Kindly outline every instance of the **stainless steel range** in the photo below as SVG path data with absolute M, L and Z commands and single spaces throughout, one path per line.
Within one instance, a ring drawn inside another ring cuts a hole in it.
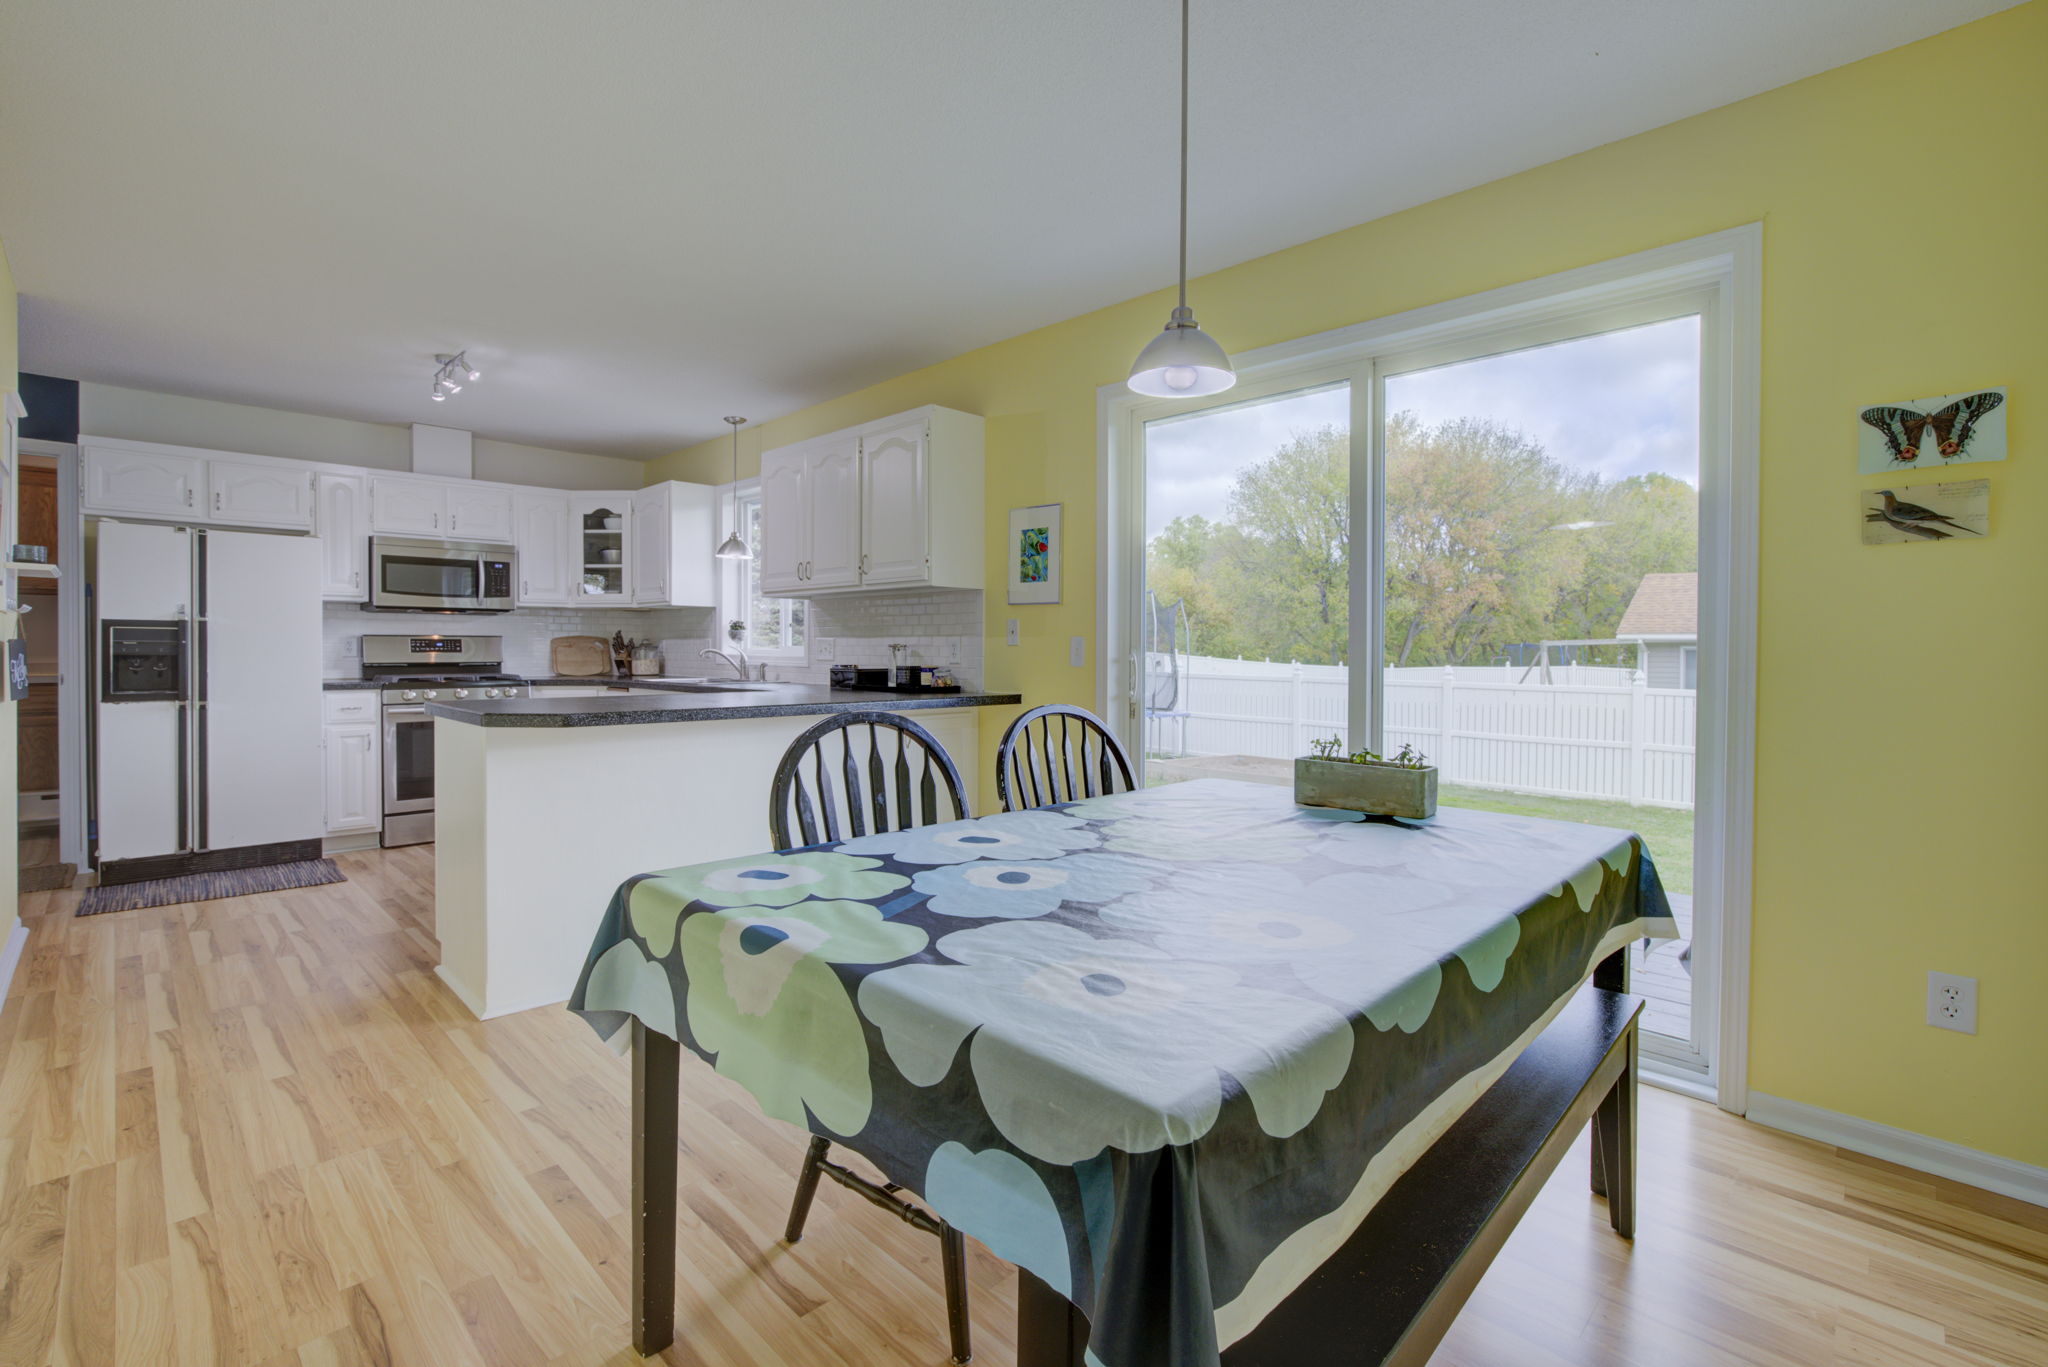
M 528 697 L 531 688 L 522 678 L 502 672 L 502 637 L 444 634 L 364 635 L 361 642 L 363 680 L 379 687 L 383 728 L 383 809 L 382 844 L 386 847 L 428 842 L 434 839 L 434 755 L 432 718 L 424 710 L 429 701 Z

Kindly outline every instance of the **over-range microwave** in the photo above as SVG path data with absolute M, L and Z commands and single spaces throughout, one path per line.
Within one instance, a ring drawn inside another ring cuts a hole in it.
M 376 609 L 454 612 L 505 612 L 515 608 L 514 592 L 516 552 L 511 545 L 388 536 L 372 536 L 369 548 L 371 579 L 369 606 Z

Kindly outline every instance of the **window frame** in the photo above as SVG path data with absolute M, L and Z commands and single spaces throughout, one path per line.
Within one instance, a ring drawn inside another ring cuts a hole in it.
M 716 560 L 715 618 L 712 624 L 712 649 L 723 649 L 731 644 L 726 632 L 729 623 L 736 619 L 748 622 L 748 636 L 752 636 L 752 599 L 748 591 L 749 573 L 759 566 L 758 536 L 749 542 L 753 555 L 749 560 Z M 744 518 L 745 505 L 758 505 L 761 498 L 759 478 L 736 481 L 719 487 L 717 536 L 720 542 L 735 532 Z M 809 599 L 780 598 L 780 602 L 800 604 L 806 621 L 803 645 L 758 646 L 742 643 L 750 660 L 755 662 L 800 667 L 811 664 L 812 608 Z

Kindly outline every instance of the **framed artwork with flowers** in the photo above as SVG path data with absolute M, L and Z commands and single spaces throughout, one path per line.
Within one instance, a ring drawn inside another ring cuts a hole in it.
M 1061 504 L 1047 504 L 1012 509 L 1010 513 L 1007 546 L 1009 584 L 1007 601 L 1011 604 L 1056 604 L 1060 601 L 1061 543 Z

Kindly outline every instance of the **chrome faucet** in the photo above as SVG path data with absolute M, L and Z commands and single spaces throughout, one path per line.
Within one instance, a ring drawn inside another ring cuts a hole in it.
M 706 658 L 717 658 L 723 660 L 735 669 L 739 679 L 743 681 L 750 678 L 748 657 L 743 648 L 735 644 L 731 653 L 715 649 L 705 649 L 700 652 L 700 656 Z

